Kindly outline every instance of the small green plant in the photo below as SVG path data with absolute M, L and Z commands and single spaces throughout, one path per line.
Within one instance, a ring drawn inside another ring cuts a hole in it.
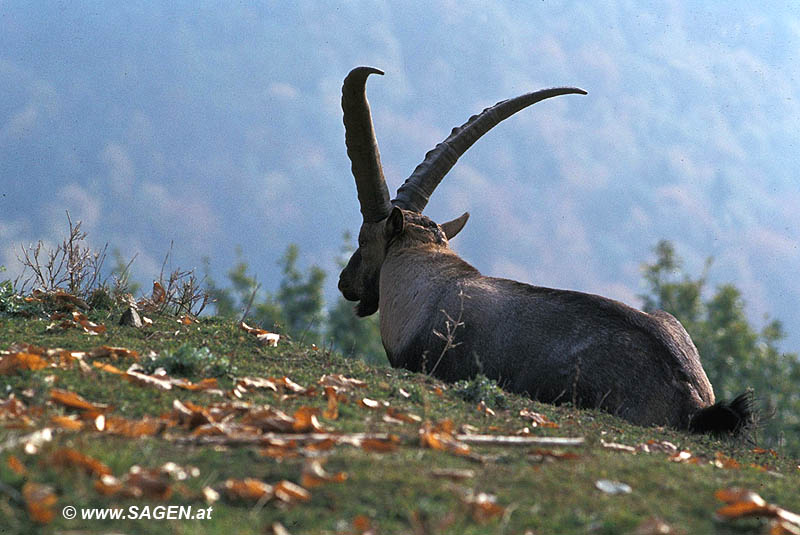
M 235 373 L 235 368 L 227 357 L 216 356 L 206 347 L 198 348 L 185 344 L 174 350 L 162 351 L 158 357 L 143 364 L 144 373 L 151 374 L 158 368 L 163 368 L 169 375 L 215 377 Z
M 507 395 L 498 385 L 495 381 L 482 374 L 479 374 L 469 380 L 463 380 L 455 383 L 452 390 L 456 396 L 468 402 L 477 403 L 484 401 L 490 408 L 499 409 L 508 409 L 508 404 Z
M 17 315 L 26 316 L 38 316 L 41 312 L 41 305 L 37 302 L 28 302 L 20 295 L 15 291 L 14 285 L 11 280 L 0 281 L 0 317 L 5 316 L 13 316 Z

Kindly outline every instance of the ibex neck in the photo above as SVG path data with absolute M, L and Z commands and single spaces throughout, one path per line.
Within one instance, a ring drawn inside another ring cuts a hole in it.
M 432 335 L 431 331 L 439 315 L 443 296 L 465 279 L 480 277 L 480 273 L 449 248 L 429 245 L 419 247 L 405 248 L 394 251 L 390 250 L 381 269 L 380 286 L 380 322 L 382 339 L 391 363 L 395 366 L 402 366 L 412 370 L 417 367 L 407 360 L 412 357 L 418 359 L 421 355 L 410 355 L 411 349 Z

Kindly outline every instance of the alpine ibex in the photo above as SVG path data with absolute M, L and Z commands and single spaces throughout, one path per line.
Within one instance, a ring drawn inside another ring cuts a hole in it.
M 751 419 L 751 396 L 746 392 L 731 402 L 717 402 L 697 351 L 685 328 L 671 315 L 661 310 L 650 315 L 610 299 L 585 293 L 538 287 L 505 279 L 484 276 L 449 248 L 449 242 L 467 222 L 468 214 L 440 225 L 421 214 L 432 192 L 464 152 L 495 125 L 526 107 L 553 96 L 587 93 L 577 88 L 546 89 L 503 101 L 474 116 L 433 149 L 400 188 L 394 201 L 389 198 L 365 90 L 369 74 L 384 74 L 375 68 L 357 67 L 345 78 L 342 97 L 347 153 L 352 164 L 363 221 L 358 238 L 358 247 L 341 273 L 338 287 L 346 299 L 357 302 L 356 315 L 368 316 L 379 310 L 382 341 L 391 366 L 428 372 L 445 381 L 455 381 L 483 373 L 507 389 L 545 402 L 574 401 L 582 407 L 598 407 L 641 425 L 666 425 L 698 432 L 737 432 Z

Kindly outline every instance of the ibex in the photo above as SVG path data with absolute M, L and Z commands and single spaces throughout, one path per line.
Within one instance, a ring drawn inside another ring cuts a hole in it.
M 580 292 L 538 287 L 505 279 L 485 276 L 450 249 L 449 241 L 465 226 L 469 213 L 440 225 L 422 214 L 431 194 L 460 156 L 485 133 L 511 115 L 534 103 L 559 95 L 587 93 L 580 89 L 567 87 L 541 90 L 497 103 L 471 118 L 428 153 L 390 201 L 365 90 L 368 75 L 384 73 L 371 67 L 357 67 L 344 80 L 342 100 L 346 146 L 356 184 L 363 221 L 358 238 L 358 247 L 340 275 L 338 288 L 347 300 L 358 301 L 355 313 L 363 318 L 380 310 L 380 333 L 391 366 L 426 372 L 450 383 L 482 373 L 507 389 L 549 403 L 572 401 L 581 406 L 606 410 L 639 425 L 666 425 L 695 432 L 737 433 L 750 421 L 752 397 L 748 392 L 729 402 L 717 402 L 696 348 L 686 330 L 672 315 L 662 311 L 648 314 L 611 299 Z

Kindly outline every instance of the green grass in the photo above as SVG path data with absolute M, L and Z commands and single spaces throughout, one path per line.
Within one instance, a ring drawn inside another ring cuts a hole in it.
M 713 513 L 722 505 L 714 497 L 715 490 L 735 486 L 751 488 L 770 502 L 800 512 L 800 471 L 797 460 L 752 451 L 752 444 L 687 435 L 670 429 L 636 427 L 604 413 L 540 404 L 512 394 L 498 393 L 490 383 L 445 385 L 425 376 L 372 365 L 284 341 L 276 348 L 264 347 L 233 323 L 210 317 L 188 326 L 163 317 L 144 330 L 117 326 L 118 313 L 92 313 L 89 319 L 107 326 L 107 333 L 92 337 L 75 329 L 46 331 L 47 321 L 14 317 L 0 318 L 0 350 L 17 342 L 82 351 L 106 344 L 160 355 L 178 377 L 182 371 L 193 381 L 228 371 L 217 379 L 224 390 L 231 390 L 234 376 L 287 377 L 304 386 L 314 386 L 323 374 L 339 373 L 365 381 L 368 385 L 351 393 L 349 403 L 340 403 L 338 420 L 319 419 L 324 427 L 340 432 L 391 432 L 401 437 L 402 445 L 391 453 L 376 453 L 341 444 L 326 452 L 326 471 L 347 473 L 347 481 L 312 487 L 310 502 L 291 505 L 229 501 L 225 496 L 213 504 L 211 520 L 148 520 L 128 521 L 66 520 L 60 513 L 66 504 L 79 508 L 172 505 L 208 506 L 199 493 L 204 486 L 218 487 L 228 478 L 254 477 L 271 484 L 285 479 L 299 484 L 304 457 L 277 459 L 262 456 L 256 446 L 179 445 L 166 437 L 124 438 L 94 431 L 60 431 L 34 455 L 25 454 L 21 445 L 8 447 L 12 440 L 48 425 L 50 416 L 77 412 L 48 402 L 50 387 L 72 390 L 91 401 L 112 404 L 112 414 L 134 419 L 170 413 L 175 398 L 205 406 L 223 399 L 210 393 L 139 386 L 108 372 L 49 368 L 0 376 L 0 402 L 12 393 L 43 412 L 28 429 L 14 429 L 0 415 L 0 496 L 0 533 L 69 532 L 92 533 L 270 533 L 271 522 L 280 522 L 292 533 L 357 533 L 353 521 L 360 515 L 366 516 L 377 533 L 596 533 L 628 533 L 650 517 L 660 517 L 679 533 L 758 533 L 762 520 L 716 521 Z M 525 407 L 545 415 L 560 427 L 531 429 L 533 436 L 583 436 L 585 445 L 553 452 L 576 452 L 575 459 L 554 459 L 530 447 L 474 446 L 475 459 L 419 446 L 418 423 L 385 423 L 381 411 L 358 406 L 360 397 L 389 402 L 391 406 L 433 422 L 447 418 L 489 434 L 514 434 L 527 424 L 518 414 Z M 175 491 L 167 502 L 138 498 L 103 497 L 94 490 L 95 478 L 76 468 L 61 468 L 52 462 L 54 451 L 69 447 L 102 461 L 120 478 L 133 464 L 152 469 L 169 461 L 199 468 L 199 476 L 172 485 Z M 669 462 L 666 452 L 628 454 L 603 447 L 602 441 L 635 446 L 650 440 L 669 441 L 696 456 L 714 459 L 718 452 L 739 462 L 739 468 L 719 468 L 707 462 L 692 464 Z M 39 526 L 13 497 L 28 480 L 53 486 L 58 497 L 52 522 Z M 243 401 L 277 407 L 290 415 L 303 404 L 325 409 L 327 400 L 319 387 L 316 395 L 284 398 L 265 390 L 247 393 Z M 479 523 L 462 499 L 469 493 L 492 493 L 505 513 Z M 622 480 L 634 489 L 630 494 L 606 495 L 594 486 L 598 479 Z M 473 478 L 454 480 L 434 477 L 433 471 L 442 468 L 472 469 Z M 497 414 L 491 417 L 477 410 L 475 399 L 482 398 Z M 7 463 L 12 455 L 23 463 L 27 472 L 20 476 Z M 124 370 L 134 361 L 125 358 L 108 362 Z M 166 434 L 184 437 L 189 432 L 173 427 Z M 769 466 L 769 473 L 751 465 Z

